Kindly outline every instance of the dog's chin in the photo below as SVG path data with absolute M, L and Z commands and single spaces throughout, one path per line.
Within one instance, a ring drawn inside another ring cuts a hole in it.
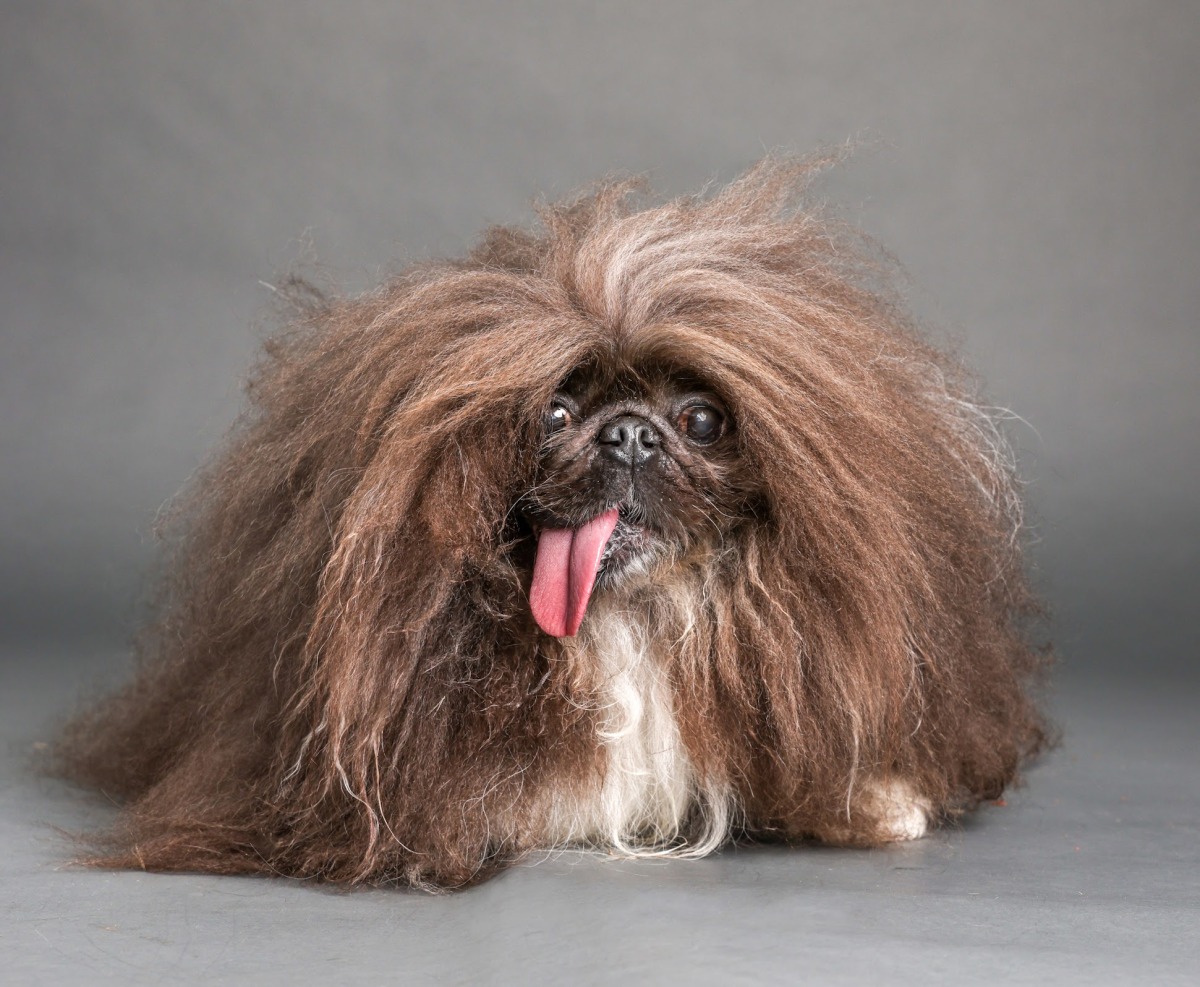
M 615 529 L 610 537 L 600 561 L 596 579 L 596 592 L 611 592 L 625 587 L 652 572 L 658 563 L 671 554 L 667 542 L 651 528 L 630 520 L 626 512 L 622 510 Z

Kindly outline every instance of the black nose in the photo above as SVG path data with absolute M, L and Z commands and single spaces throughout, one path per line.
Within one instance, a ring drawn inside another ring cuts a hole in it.
M 657 455 L 661 439 L 658 431 L 644 419 L 634 415 L 625 415 L 615 419 L 604 426 L 597 437 L 597 441 L 603 453 L 619 462 L 636 468 L 643 465 Z

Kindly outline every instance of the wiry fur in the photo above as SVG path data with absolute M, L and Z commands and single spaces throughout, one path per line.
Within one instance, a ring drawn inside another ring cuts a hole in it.
M 881 287 L 882 273 L 852 236 L 797 204 L 814 165 L 769 160 L 717 194 L 637 209 L 629 183 L 612 183 L 542 213 L 542 232 L 493 229 L 465 261 L 413 268 L 363 298 L 323 298 L 298 286 L 291 328 L 274 338 L 250 387 L 250 411 L 173 512 L 174 550 L 157 622 L 143 639 L 141 669 L 129 688 L 74 721 L 58 752 L 65 773 L 125 800 L 124 814 L 90 859 L 94 864 L 458 887 L 531 850 L 581 842 L 621 852 L 706 852 L 734 834 L 864 844 L 920 833 L 919 818 L 951 815 L 998 796 L 1045 735 L 1027 690 L 1042 661 L 1023 630 L 1036 608 L 1021 570 L 1019 500 L 1006 444 L 953 361 L 921 340 Z M 529 617 L 529 547 L 514 507 L 537 483 L 543 411 L 559 383 L 585 363 L 606 368 L 681 367 L 719 395 L 735 418 L 738 456 L 753 501 L 739 518 L 713 518 L 709 536 L 613 598 L 598 596 L 577 640 L 543 635 Z

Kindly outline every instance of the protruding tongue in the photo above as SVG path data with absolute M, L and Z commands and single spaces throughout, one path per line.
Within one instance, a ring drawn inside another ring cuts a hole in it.
M 555 637 L 574 636 L 582 623 L 605 547 L 617 523 L 619 510 L 613 509 L 594 518 L 577 529 L 543 529 L 539 538 L 530 595 L 532 614 L 542 630 Z

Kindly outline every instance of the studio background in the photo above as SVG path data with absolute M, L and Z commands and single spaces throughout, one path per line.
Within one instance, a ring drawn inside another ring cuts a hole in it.
M 7 1 L 0 12 L 0 669 L 12 783 L 37 796 L 9 802 L 4 840 L 32 853 L 19 886 L 52 895 L 61 850 L 36 822 L 78 825 L 84 800 L 23 776 L 18 753 L 95 682 L 121 675 L 154 555 L 153 517 L 233 422 L 270 303 L 269 283 L 296 262 L 315 260 L 337 283 L 363 289 L 407 261 L 461 253 L 487 223 L 529 223 L 534 198 L 558 196 L 614 171 L 645 173 L 668 196 L 731 178 L 770 149 L 808 151 L 856 140 L 861 149 L 821 181 L 818 192 L 900 258 L 911 280 L 910 305 L 939 338 L 957 339 L 993 401 L 1022 417 L 1009 427 L 1028 483 L 1032 567 L 1051 608 L 1067 742 L 1058 759 L 1089 757 L 1088 717 L 1130 718 L 1123 696 L 1165 735 L 1127 730 L 1109 755 L 1196 750 L 1196 727 L 1157 713 L 1198 697 L 1196 602 L 1200 588 L 1200 58 L 1200 6 L 1187 2 L 647 3 L 70 3 Z M 1161 946 L 1169 957 L 1194 951 L 1195 887 L 1179 883 Z M 0 934 L 0 948 L 38 972 L 47 958 L 19 921 Z M 1194 846 L 1196 792 L 1157 822 Z M 91 957 L 97 974 L 113 975 L 80 939 L 50 978 Z M 71 874 L 72 899 L 86 902 L 98 876 Z M 692 880 L 678 867 L 637 877 L 637 884 Z M 181 895 L 224 886 L 177 877 Z M 537 900 L 537 868 L 513 886 Z M 3 914 L 19 920 L 28 900 L 9 898 Z M 1183 757 L 1184 787 L 1196 786 L 1195 762 Z M 1174 849 L 1158 863 L 1173 873 L 1182 861 Z M 1085 724 L 1073 746 L 1070 711 Z M 294 907 L 319 912 L 318 895 Z

